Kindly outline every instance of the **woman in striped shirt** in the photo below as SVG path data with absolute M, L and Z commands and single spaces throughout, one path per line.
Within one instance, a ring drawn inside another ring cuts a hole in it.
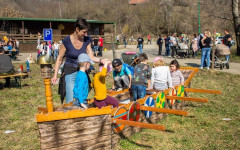
M 177 60 L 175 58 L 172 62 L 171 60 L 170 66 L 171 72 L 170 72 L 172 80 L 172 86 L 181 85 L 179 84 L 184 85 L 184 78 L 182 72 L 179 70 L 180 66 Z

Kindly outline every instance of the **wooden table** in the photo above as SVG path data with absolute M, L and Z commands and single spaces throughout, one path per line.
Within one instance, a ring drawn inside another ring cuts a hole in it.
M 13 52 L 10 54 L 5 54 L 8 55 L 14 60 L 16 60 L 16 54 L 17 50 L 15 49 L 11 49 L 13 50 L 3 50 L 6 52 Z
M 0 76 L 0 79 L 9 78 L 7 77 L 12 78 L 12 77 L 15 78 L 16 86 L 17 88 L 18 86 L 21 90 L 21 78 L 24 76 L 28 76 L 28 73 L 16 73 L 18 74 L 6 75 Z

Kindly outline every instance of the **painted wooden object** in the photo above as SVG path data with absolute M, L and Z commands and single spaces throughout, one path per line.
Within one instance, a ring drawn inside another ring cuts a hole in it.
M 141 112 L 140 105 L 138 102 L 133 102 L 129 108 L 128 112 L 128 116 L 127 116 L 129 121 L 139 121 L 140 115 L 140 110 Z
M 128 110 L 134 109 L 131 113 L 134 117 L 134 111 L 135 113 L 135 121 L 126 120 L 122 118 L 114 118 L 114 116 L 117 116 L 117 108 L 105 107 L 101 109 L 95 108 L 91 108 L 84 110 L 79 109 L 67 110 L 66 112 L 66 108 L 71 106 L 66 104 L 60 107 L 52 108 L 53 112 L 48 113 L 48 108 L 39 108 L 36 117 L 40 133 L 41 145 L 41 149 L 109 149 L 113 149 L 114 147 L 122 137 L 128 137 L 135 133 L 140 131 L 144 128 L 149 128 L 163 130 L 166 128 L 160 125 L 154 125 L 162 118 L 167 115 L 166 113 L 178 114 L 183 115 L 187 115 L 187 112 L 182 110 L 175 110 L 169 109 L 169 104 L 165 102 L 165 108 L 159 108 L 153 107 L 143 106 L 149 95 L 145 97 L 137 100 L 138 104 L 133 105 L 134 101 L 128 104 L 120 104 L 120 109 L 122 105 Z M 192 92 L 194 91 L 210 93 L 209 91 L 190 90 L 189 84 L 193 77 L 199 69 L 186 67 L 184 68 L 180 68 L 185 78 L 184 86 L 189 88 L 185 88 L 185 92 Z M 131 95 L 128 89 L 124 89 L 126 90 L 115 92 L 117 91 L 108 91 L 108 94 L 120 100 L 128 99 Z M 202 99 L 185 97 L 169 96 L 169 89 L 163 91 L 163 95 L 165 96 L 165 99 L 179 99 L 189 101 L 191 100 L 196 101 L 202 101 L 206 102 L 206 99 Z M 112 129 L 113 123 L 118 124 L 125 125 L 121 132 L 117 132 Z M 151 111 L 152 113 L 151 117 L 147 119 L 143 114 L 146 111 L 139 111 L 141 110 Z M 155 99 L 159 94 L 159 92 L 154 93 L 154 92 L 149 94 Z M 136 116 L 140 116 L 137 120 Z M 147 123 L 150 121 L 152 124 Z M 178 89 L 178 86 L 174 87 Z M 154 113 L 159 112 L 161 113 Z
M 127 112 L 128 112 L 126 108 L 122 106 L 120 107 L 119 107 L 115 113 L 116 114 L 112 117 L 115 119 L 127 120 Z M 120 133 L 121 133 L 125 126 L 125 124 L 121 124 L 121 123 L 114 122 L 113 125 L 113 130 L 114 132 L 119 134 Z
M 166 101 L 164 92 L 159 92 L 157 97 L 156 100 L 156 107 L 159 108 L 165 108 L 165 103 Z
M 170 107 L 173 108 L 173 107 L 175 103 L 175 99 L 169 99 L 167 100 L 168 102 Z M 171 90 L 170 88 L 169 95 L 170 96 L 176 96 L 176 90 L 177 89 L 173 88 Z
M 155 107 L 155 101 L 154 100 L 150 95 L 146 100 L 144 104 L 144 106 L 153 107 Z M 144 115 L 146 118 L 150 118 L 153 112 L 151 111 L 146 110 L 144 111 Z M 141 110 L 143 110 L 142 107 Z

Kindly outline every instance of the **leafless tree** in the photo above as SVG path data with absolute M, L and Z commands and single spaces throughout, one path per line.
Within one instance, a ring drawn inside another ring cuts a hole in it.
M 232 0 L 232 9 L 233 19 L 235 32 L 237 47 L 237 55 L 240 56 L 240 24 L 239 9 L 239 0 Z

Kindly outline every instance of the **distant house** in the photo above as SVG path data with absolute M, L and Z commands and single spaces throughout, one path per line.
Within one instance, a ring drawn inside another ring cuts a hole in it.
M 129 4 L 131 5 L 135 5 L 140 4 L 147 3 L 151 0 L 129 0 Z

